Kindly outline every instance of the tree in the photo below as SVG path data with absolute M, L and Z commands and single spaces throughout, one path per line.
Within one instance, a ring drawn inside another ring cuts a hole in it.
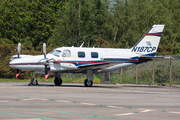
M 108 15 L 104 12 L 108 11 L 107 6 L 108 8 L 108 4 L 104 4 L 107 2 L 103 2 L 100 0 L 80 0 L 76 1 L 72 0 L 70 0 L 64 4 L 64 8 L 59 10 L 58 15 L 58 19 L 57 24 L 54 30 L 54 34 L 49 40 L 49 44 L 50 42 L 52 46 L 58 47 L 56 46 L 80 46 L 81 42 L 85 42 L 85 46 L 91 46 L 96 43 L 96 39 L 100 37 L 104 37 L 105 33 L 105 29 L 104 25 L 106 20 L 105 17 Z
M 58 0 L 30 0 L 29 1 L 25 0 L 13 0 L 11 1 L 5 1 L 1 3 L 0 12 L 0 37 L 4 42 L 8 43 L 17 44 L 18 42 L 22 42 L 22 43 L 26 42 L 30 43 L 35 47 L 41 42 L 47 42 L 47 40 L 52 34 L 52 30 L 54 27 L 56 20 L 56 11 L 60 8 L 63 3 L 58 1 Z

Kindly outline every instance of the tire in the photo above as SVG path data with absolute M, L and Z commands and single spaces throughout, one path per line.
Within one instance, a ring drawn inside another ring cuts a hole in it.
M 94 84 L 93 83 L 92 81 L 88 81 L 87 78 L 84 82 L 84 84 L 86 87 L 90 87 Z
M 29 82 L 29 86 L 35 86 L 39 85 L 37 81 L 37 80 L 32 79 L 30 83 Z
M 54 84 L 57 86 L 60 86 L 62 83 L 62 79 L 60 77 L 56 77 L 54 80 Z

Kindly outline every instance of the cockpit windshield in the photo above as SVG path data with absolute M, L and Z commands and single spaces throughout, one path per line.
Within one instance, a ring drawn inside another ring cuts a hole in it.
M 55 56 L 59 57 L 59 56 L 61 52 L 60 50 L 54 50 L 49 53 L 50 54 L 51 54 Z

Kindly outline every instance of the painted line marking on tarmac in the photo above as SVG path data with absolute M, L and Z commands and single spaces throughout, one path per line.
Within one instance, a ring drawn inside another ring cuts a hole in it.
M 95 105 L 97 104 L 87 103 L 82 103 L 80 104 L 89 105 Z
M 1 112 L 0 110 L 0 113 L 5 114 L 13 115 L 20 116 L 28 117 L 35 118 L 43 119 L 48 120 L 55 120 L 53 119 L 52 119 L 41 117 L 34 116 L 21 114 L 11 113 L 5 112 Z
M 116 114 L 116 116 L 120 116 L 131 115 L 136 114 L 134 113 L 125 113 L 123 114 Z
M 60 111 L 47 110 L 39 109 L 25 108 L 20 108 L 12 107 L 4 106 L 0 106 L 2 108 L 7 108 L 16 109 L 20 109 L 33 110 L 47 112 L 52 112 L 65 114 L 72 115 L 81 116 L 85 117 L 98 118 L 112 120 L 118 120 L 120 119 L 116 119 L 104 117 L 99 116 L 95 115 L 97 116 L 93 115 L 88 115 L 82 114 L 72 113 Z M 19 115 L 21 115 L 20 113 Z M 25 116 L 25 115 L 24 114 L 24 116 Z M 26 117 L 27 117 L 27 116 L 26 115 Z M 37 117 L 36 116 L 36 118 L 37 118 Z M 39 118 L 40 118 L 40 117 L 39 116 Z
M 151 109 L 139 109 L 137 110 L 142 110 L 144 111 L 139 111 L 145 113 L 146 112 L 155 111 L 157 110 Z M 123 114 L 116 114 L 116 116 L 121 116 L 132 115 L 136 113 L 125 113 Z
M 0 100 L 0 102 L 9 102 L 9 100 Z
M 151 109 L 137 109 L 140 110 L 144 110 L 139 112 L 146 112 L 155 111 L 157 110 Z
M 175 112 L 171 111 L 168 113 L 180 114 L 180 112 Z
M 31 98 L 27 99 L 22 99 L 23 101 L 36 100 L 45 100 L 43 101 L 48 100 L 48 99 L 35 98 Z
M 70 101 L 60 100 L 56 100 L 57 102 L 61 102 L 70 103 Z
M 125 108 L 123 107 L 112 106 L 108 106 L 106 107 L 115 108 L 119 108 L 117 109 L 121 108 Z

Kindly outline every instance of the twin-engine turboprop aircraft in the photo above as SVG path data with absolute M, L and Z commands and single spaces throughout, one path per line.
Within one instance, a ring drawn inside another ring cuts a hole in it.
M 80 46 L 81 47 L 61 47 L 54 50 L 47 54 L 46 53 L 46 45 L 44 42 L 43 49 L 44 55 L 39 55 L 35 56 L 29 55 L 20 55 L 20 51 L 21 43 L 18 44 L 18 55 L 12 56 L 10 64 L 9 62 L 10 67 L 17 69 L 16 80 L 20 76 L 19 70 L 25 70 L 34 71 L 34 76 L 29 85 L 38 85 L 36 78 L 35 79 L 36 74 L 45 74 L 45 78 L 47 81 L 50 74 L 55 74 L 54 84 L 59 86 L 62 84 L 62 80 L 60 77 L 59 73 L 87 73 L 87 78 L 84 82 L 85 86 L 89 87 L 93 85 L 93 73 L 99 73 L 112 71 L 118 69 L 132 65 L 138 64 L 156 59 L 162 60 L 165 59 L 171 59 L 171 57 L 157 57 L 155 56 L 160 40 L 164 27 L 164 25 L 153 25 L 152 27 L 133 47 L 129 49 L 95 48 L 88 48 Z

